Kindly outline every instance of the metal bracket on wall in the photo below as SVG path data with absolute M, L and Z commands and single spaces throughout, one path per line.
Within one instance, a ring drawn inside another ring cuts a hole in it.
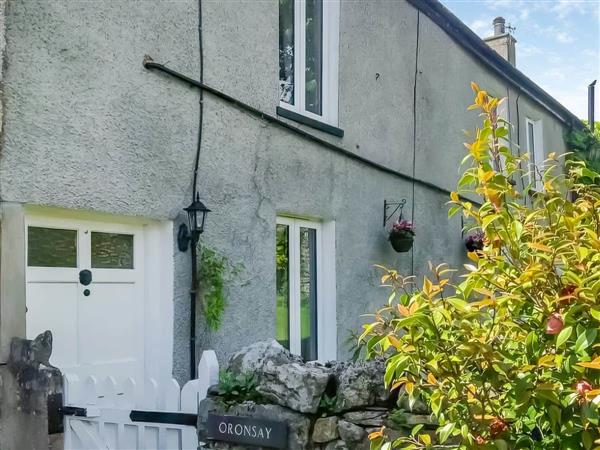
M 407 200 L 403 198 L 400 202 L 384 200 L 383 223 L 384 228 L 389 220 L 399 211 L 399 216 L 398 220 L 402 220 L 402 212 Z M 392 212 L 388 214 L 389 209 L 394 208 Z

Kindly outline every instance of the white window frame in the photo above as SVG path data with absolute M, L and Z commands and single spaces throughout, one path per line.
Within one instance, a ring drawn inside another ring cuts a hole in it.
M 543 191 L 543 180 L 538 177 L 535 167 L 537 166 L 543 174 L 544 167 L 543 164 L 545 160 L 543 137 L 543 125 L 542 120 L 534 120 L 526 117 L 526 135 L 527 151 L 529 155 L 530 165 L 529 175 L 530 181 L 533 185 L 534 189 L 539 192 Z M 530 149 L 530 124 L 533 131 L 533 136 L 534 148 Z
M 294 106 L 281 100 L 279 103 L 280 107 L 315 120 L 334 126 L 338 126 L 338 100 L 339 44 L 340 0 L 323 0 L 323 4 L 322 69 L 322 116 L 305 110 L 305 71 L 306 41 L 305 25 L 306 19 L 306 0 L 294 0 Z
M 289 276 L 289 341 L 290 351 L 295 354 L 301 355 L 301 311 L 300 288 L 300 227 L 316 229 L 317 301 L 317 361 L 335 360 L 337 356 L 337 340 L 335 256 L 335 225 L 333 221 L 324 223 L 283 216 L 278 216 L 275 223 L 288 226 Z

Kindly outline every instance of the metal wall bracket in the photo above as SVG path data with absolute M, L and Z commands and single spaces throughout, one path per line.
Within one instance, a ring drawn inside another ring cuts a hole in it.
M 407 200 L 403 198 L 400 202 L 384 200 L 383 223 L 384 228 L 389 220 L 393 217 L 395 213 L 399 211 L 399 216 L 398 220 L 402 220 L 402 212 Z M 394 208 L 392 212 L 388 214 L 389 209 Z

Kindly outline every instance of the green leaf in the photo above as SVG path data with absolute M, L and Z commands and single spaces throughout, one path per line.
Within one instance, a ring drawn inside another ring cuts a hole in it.
M 574 349 L 576 353 L 581 353 L 589 347 L 594 343 L 597 335 L 597 329 L 586 329 L 583 333 L 579 335 L 575 345 Z
M 451 298 L 447 298 L 447 301 L 458 310 L 461 311 L 468 311 L 470 308 L 469 303 L 466 301 L 459 299 L 455 297 L 449 297 Z
M 405 327 L 408 328 L 415 324 L 420 325 L 426 328 L 433 329 L 434 327 L 430 317 L 424 314 L 415 314 L 411 316 L 402 319 L 397 322 L 397 329 Z
M 571 335 L 573 330 L 572 326 L 567 326 L 569 327 L 564 328 L 558 335 L 556 339 L 556 348 L 560 348 L 569 338 Z
M 592 308 L 591 310 L 590 308 L 590 312 L 593 318 L 599 321 L 600 321 L 600 309 L 596 308 Z
M 470 435 L 470 431 L 468 426 L 467 424 L 463 424 L 460 429 L 461 435 L 465 441 L 467 440 L 469 435 Z
M 553 428 L 553 429 L 558 430 L 561 423 L 561 410 L 558 406 L 552 405 L 550 405 L 547 410 L 551 420 L 551 424 Z
M 593 443 L 593 439 L 589 431 L 584 431 L 582 434 L 582 442 L 584 446 L 585 449 L 588 450 L 592 448 Z
M 511 224 L 511 230 L 514 236 L 515 240 L 520 240 L 522 235 L 523 230 L 523 226 L 521 222 L 514 220 Z
M 561 446 L 561 450 L 577 450 L 581 448 L 580 445 L 581 441 L 579 437 L 580 436 L 574 435 L 576 436 L 562 437 L 560 442 Z
M 463 208 L 462 207 L 461 205 L 455 205 L 450 208 L 449 209 L 448 214 L 448 218 L 450 218 L 452 217 Z
M 528 436 L 520 436 L 517 440 L 515 444 L 515 448 L 518 449 L 529 449 L 534 448 L 534 442 L 532 438 Z
M 442 404 L 443 397 L 441 391 L 437 390 L 435 391 L 434 391 L 430 398 L 430 404 L 432 411 L 434 415 L 438 416 L 441 408 Z
M 526 342 L 526 353 L 529 358 L 536 358 L 539 350 L 539 341 L 538 337 L 536 333 L 532 331 L 527 335 Z
M 455 424 L 452 422 L 450 422 L 440 428 L 438 428 L 437 432 L 439 435 L 439 439 L 440 443 L 444 443 L 450 436 L 454 429 Z
M 486 216 L 482 219 L 482 223 L 481 227 L 484 232 L 490 224 L 501 217 L 500 215 L 495 214 L 491 214 Z
M 537 390 L 534 395 L 535 395 L 535 397 L 543 401 L 547 401 L 555 404 L 561 406 L 560 400 L 559 399 L 557 395 L 554 391 L 541 390 Z
M 495 447 L 499 450 L 508 450 L 508 445 L 506 441 L 502 439 L 498 439 L 494 441 L 494 443 Z
M 424 426 L 424 424 L 418 424 L 414 426 L 411 431 L 411 436 L 415 436 Z
M 408 365 L 410 361 L 410 356 L 405 355 L 401 354 L 397 354 L 388 361 L 384 378 L 384 382 L 385 386 L 389 387 L 396 377 L 398 375 L 405 370 Z

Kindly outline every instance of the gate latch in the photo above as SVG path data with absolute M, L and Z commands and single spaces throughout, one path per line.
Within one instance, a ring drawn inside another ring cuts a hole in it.
M 78 407 L 72 406 L 63 406 L 59 409 L 59 413 L 63 416 L 68 415 L 70 416 L 87 417 L 87 408 Z
M 53 394 L 49 394 L 47 400 L 48 424 L 48 434 L 58 434 L 64 432 L 64 416 L 87 417 L 96 417 L 100 416 L 100 410 L 96 407 L 82 407 L 63 405 L 63 393 L 55 393 Z

